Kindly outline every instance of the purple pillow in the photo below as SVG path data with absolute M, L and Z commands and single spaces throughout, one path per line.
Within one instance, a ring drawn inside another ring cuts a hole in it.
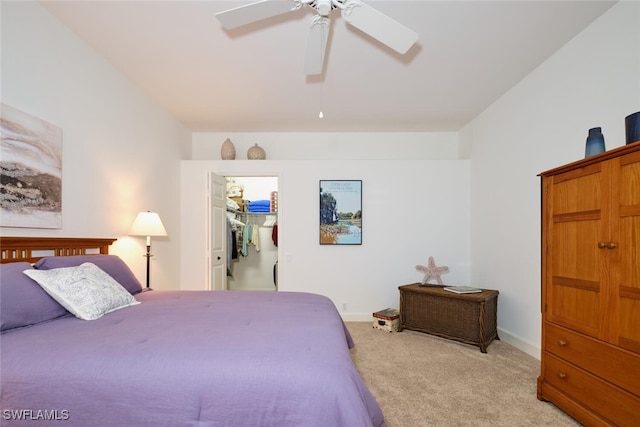
M 108 274 L 119 283 L 133 295 L 142 291 L 142 286 L 130 269 L 121 258 L 115 255 L 108 255 L 96 254 L 94 255 L 59 256 L 45 257 L 41 259 L 33 266 L 37 269 L 42 270 L 48 270 L 57 268 L 78 266 L 86 262 L 93 263 Z
M 4 332 L 13 329 L 33 325 L 54 319 L 70 313 L 51 297 L 33 280 L 23 273 L 24 270 L 32 270 L 32 265 L 26 262 L 17 262 L 13 263 L 0 264 L 0 331 Z

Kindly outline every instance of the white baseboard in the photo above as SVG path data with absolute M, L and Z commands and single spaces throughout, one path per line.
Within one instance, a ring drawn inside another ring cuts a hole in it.
M 345 322 L 372 322 L 373 320 L 373 313 L 340 313 L 340 315 Z
M 541 349 L 540 345 L 533 344 L 509 332 L 502 328 L 498 327 L 498 334 L 501 340 L 513 346 L 539 360 L 541 359 Z M 373 320 L 372 313 L 340 313 L 340 314 L 344 322 L 372 322 Z
M 504 341 L 535 358 L 539 360 L 541 359 L 541 349 L 540 345 L 533 344 L 499 327 L 498 328 L 498 332 L 500 339 Z

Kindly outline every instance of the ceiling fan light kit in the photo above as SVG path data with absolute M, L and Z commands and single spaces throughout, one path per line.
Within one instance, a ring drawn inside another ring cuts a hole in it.
M 317 75 L 322 73 L 327 40 L 331 28 L 329 24 L 329 15 L 335 9 L 340 9 L 345 22 L 399 53 L 404 55 L 418 39 L 418 34 L 414 31 L 396 21 L 360 0 L 262 0 L 215 14 L 217 18 L 225 29 L 232 29 L 279 15 L 295 11 L 306 5 L 316 12 L 310 23 L 304 65 L 305 75 Z
M 323 16 L 327 16 L 331 11 L 333 9 L 332 4 L 332 0 L 317 0 L 316 5 L 316 7 L 315 7 L 319 14 Z M 313 2 L 308 2 L 311 3 Z

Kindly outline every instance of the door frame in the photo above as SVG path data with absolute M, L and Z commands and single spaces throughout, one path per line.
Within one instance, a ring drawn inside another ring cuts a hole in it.
M 180 290 L 206 290 L 208 285 L 207 278 L 210 268 L 207 257 L 207 247 L 208 243 L 207 228 L 208 181 L 210 172 L 223 176 L 272 176 L 278 178 L 279 195 L 278 208 L 278 221 L 279 227 L 284 227 L 286 220 L 286 180 L 281 171 L 281 161 L 273 160 L 181 160 L 181 167 L 180 216 Z M 278 276 L 280 280 L 286 276 L 286 263 L 280 262 Z M 285 242 L 278 245 L 278 259 L 283 260 Z

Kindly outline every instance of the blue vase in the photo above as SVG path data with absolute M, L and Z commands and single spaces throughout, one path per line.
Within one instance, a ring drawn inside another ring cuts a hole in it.
M 605 144 L 604 137 L 599 126 L 595 128 L 589 129 L 589 133 L 586 142 L 585 154 L 585 158 L 588 157 L 605 152 Z
M 640 141 L 640 112 L 637 112 L 630 115 L 625 118 L 626 140 L 626 144 L 630 144 L 635 142 Z

